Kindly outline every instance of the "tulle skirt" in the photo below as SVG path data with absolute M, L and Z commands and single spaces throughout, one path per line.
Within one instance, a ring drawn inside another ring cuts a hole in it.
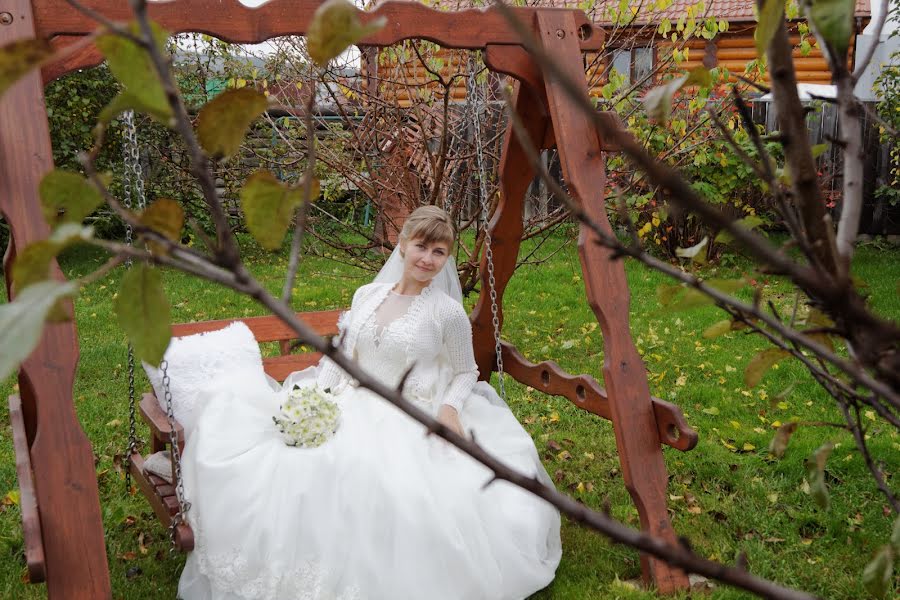
M 360 388 L 348 387 L 335 398 L 341 409 L 341 425 L 334 437 L 321 446 L 308 449 L 286 446 L 272 420 L 286 392 L 259 389 L 238 379 L 216 382 L 182 456 L 185 497 L 192 505 L 188 516 L 197 540 L 179 582 L 179 597 L 185 600 L 330 599 L 426 599 L 430 600 L 521 599 L 551 583 L 561 555 L 559 514 L 551 505 L 503 481 L 484 487 L 491 475 L 484 467 L 434 436 L 426 436 L 423 427 L 387 402 Z M 479 382 L 460 415 L 463 424 L 487 450 L 513 468 L 549 483 L 530 437 L 490 386 Z M 314 367 L 291 377 L 284 388 L 315 383 Z

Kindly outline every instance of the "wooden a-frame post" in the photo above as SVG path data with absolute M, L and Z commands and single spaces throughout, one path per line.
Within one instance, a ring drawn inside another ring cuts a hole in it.
M 48 325 L 37 349 L 21 367 L 19 396 L 10 398 L 23 518 L 26 560 L 32 581 L 46 580 L 50 599 L 110 598 L 111 592 L 92 449 L 74 413 L 72 389 L 79 348 L 73 322 Z M 588 299 L 599 321 L 605 344 L 603 372 L 609 394 L 590 376 L 569 376 L 552 363 L 531 364 L 505 341 L 502 349 L 508 375 L 550 393 L 565 396 L 582 408 L 613 421 L 625 482 L 638 508 L 643 529 L 675 543 L 665 504 L 666 474 L 660 443 L 688 451 L 698 439 L 676 406 L 650 396 L 643 365 L 632 343 L 628 325 L 628 295 L 622 262 L 614 262 L 583 229 L 579 245 Z M 538 148 L 558 148 L 569 191 L 594 219 L 609 231 L 604 204 L 605 170 L 601 152 L 603 148 L 588 117 L 581 113 L 549 74 L 542 73 L 525 52 L 517 32 L 496 9 L 438 12 L 412 2 L 387 2 L 359 16 L 364 23 L 385 15 L 388 26 L 359 43 L 363 46 L 387 46 L 409 38 L 424 38 L 449 48 L 483 50 L 488 66 L 520 80 L 514 106 Z M 37 191 L 41 177 L 53 167 L 42 84 L 63 74 L 100 63 L 102 57 L 90 44 L 55 63 L 27 76 L 0 97 L 0 210 L 10 226 L 11 238 L 5 261 L 7 274 L 17 251 L 47 236 L 50 230 L 42 217 Z M 320 0 L 276 0 L 252 9 L 231 0 L 174 0 L 148 4 L 149 16 L 171 32 L 201 31 L 230 42 L 255 43 L 280 35 L 304 35 Z M 507 132 L 501 167 L 502 192 L 500 208 L 492 221 L 499 307 L 502 320 L 502 294 L 515 266 L 522 227 L 522 199 L 534 173 L 514 134 Z M 0 0 L 0 45 L 32 37 L 48 39 L 57 47 L 71 46 L 96 30 L 98 25 L 63 0 Z M 582 52 L 602 49 L 604 32 L 593 28 L 581 10 L 517 8 L 511 10 L 574 80 L 584 82 Z M 484 378 L 494 369 L 494 345 L 489 298 L 483 292 L 472 316 L 476 358 Z M 643 556 L 644 577 L 664 593 L 688 587 L 683 572 Z M 119 0 L 84 0 L 84 4 L 116 22 L 133 19 L 127 4 Z M 7 276 L 7 293 L 15 297 Z M 54 276 L 63 277 L 54 262 Z

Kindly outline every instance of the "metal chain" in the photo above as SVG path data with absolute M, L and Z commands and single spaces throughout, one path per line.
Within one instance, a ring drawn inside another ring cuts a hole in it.
M 128 111 L 124 113 L 123 150 L 124 175 L 123 180 L 123 206 L 130 211 L 134 206 L 133 198 L 136 199 L 137 209 L 143 209 L 145 204 L 142 170 L 139 159 L 139 150 L 133 111 Z M 130 468 L 131 456 L 138 451 L 139 442 L 136 431 L 135 359 L 133 346 L 129 342 L 127 356 L 129 411 L 129 432 L 128 445 L 124 459 L 126 490 L 130 490 L 131 486 Z M 130 224 L 126 222 L 125 243 L 129 246 L 133 246 L 133 229 Z M 130 269 L 132 261 L 130 257 L 126 261 L 126 266 Z
M 488 196 L 483 152 L 481 136 L 482 114 L 487 103 L 487 90 L 484 83 L 476 86 L 475 69 L 470 69 L 469 93 L 475 97 L 474 114 L 474 133 L 476 148 L 476 158 L 479 176 L 481 211 L 485 234 L 485 254 L 488 272 L 489 291 L 495 346 L 498 380 L 501 398 L 505 401 L 506 396 L 500 332 L 499 311 L 497 297 L 492 245 L 492 238 L 488 220 L 489 216 Z
M 181 453 L 179 443 L 179 437 L 176 427 L 176 420 L 174 415 L 172 395 L 170 388 L 170 379 L 168 373 L 168 361 L 163 359 L 160 365 L 165 401 L 167 418 L 170 429 L 170 440 L 172 457 L 175 471 L 176 498 L 179 506 L 178 511 L 174 516 L 169 529 L 169 533 L 171 545 L 170 551 L 176 551 L 176 531 L 178 526 L 185 522 L 186 515 L 192 505 L 185 500 L 181 461 Z

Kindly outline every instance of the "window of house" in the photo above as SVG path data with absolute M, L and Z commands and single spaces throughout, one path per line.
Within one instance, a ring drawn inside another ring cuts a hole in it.
M 633 48 L 614 50 L 612 58 L 612 68 L 625 77 L 627 83 L 643 81 L 653 70 L 654 66 L 654 52 L 652 47 L 635 47 Z

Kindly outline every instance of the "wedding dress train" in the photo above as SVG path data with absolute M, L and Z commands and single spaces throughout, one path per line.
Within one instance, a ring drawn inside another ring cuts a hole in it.
M 355 385 L 329 360 L 318 366 L 290 376 L 281 391 L 262 389 L 239 371 L 209 385 L 206 403 L 184 450 L 183 465 L 185 496 L 192 506 L 188 517 L 197 539 L 179 583 L 179 596 L 185 600 L 290 599 L 413 599 L 432 600 L 521 599 L 549 584 L 560 559 L 559 514 L 551 505 L 503 481 L 484 487 L 491 475 L 485 468 L 436 437 L 425 435 L 424 427 L 382 399 Z M 373 284 L 360 288 L 343 324 L 346 351 L 366 371 L 393 385 L 414 365 L 404 390 L 406 397 L 434 413 L 445 402 L 458 408 L 461 422 L 490 453 L 521 472 L 550 482 L 529 436 L 488 383 L 476 382 L 468 321 L 461 306 L 439 290 L 426 289 L 389 320 L 382 318 L 391 285 Z M 330 387 L 341 410 L 341 425 L 334 437 L 320 447 L 307 449 L 285 446 L 271 417 L 293 385 Z

